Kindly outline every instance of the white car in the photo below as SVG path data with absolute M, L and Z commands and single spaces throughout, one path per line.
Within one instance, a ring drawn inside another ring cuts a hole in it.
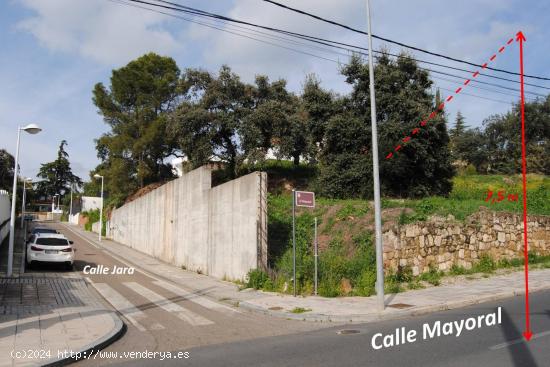
M 38 233 L 32 235 L 27 243 L 26 254 L 26 261 L 29 267 L 38 262 L 61 263 L 65 264 L 66 268 L 70 270 L 72 268 L 74 260 L 74 254 L 73 241 L 69 241 L 63 234 L 53 233 Z

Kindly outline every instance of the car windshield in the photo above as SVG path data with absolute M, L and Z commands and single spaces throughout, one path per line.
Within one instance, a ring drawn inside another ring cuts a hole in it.
M 33 233 L 56 233 L 58 232 L 54 229 L 44 228 L 36 228 L 38 229 L 34 229 Z
M 42 245 L 53 246 L 65 246 L 69 245 L 68 240 L 61 238 L 39 238 L 36 240 L 36 244 Z

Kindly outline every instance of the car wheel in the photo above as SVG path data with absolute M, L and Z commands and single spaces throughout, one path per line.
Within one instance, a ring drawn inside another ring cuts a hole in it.
M 27 263 L 27 269 L 33 269 L 34 267 L 34 263 L 35 262 L 31 261 Z

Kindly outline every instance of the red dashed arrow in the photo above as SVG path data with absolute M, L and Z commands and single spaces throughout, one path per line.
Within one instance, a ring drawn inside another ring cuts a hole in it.
M 432 119 L 437 115 L 438 111 L 442 111 L 446 103 L 450 103 L 455 96 L 451 95 L 445 99 L 445 102 L 440 103 L 436 110 L 432 111 L 427 119 L 423 120 L 419 123 L 421 127 L 424 127 L 430 119 Z M 403 144 L 405 144 L 409 142 L 412 136 L 408 136 L 402 139 Z M 489 59 L 490 62 L 494 62 L 497 57 L 497 53 L 494 53 Z M 392 151 L 384 157 L 389 160 L 395 155 Z M 417 135 L 419 132 L 419 127 L 412 129 L 412 135 Z M 472 78 L 477 78 L 480 74 L 479 70 L 472 73 Z M 497 50 L 499 54 L 503 52 L 507 47 L 504 45 Z M 401 145 L 397 145 L 394 149 L 396 153 L 404 147 Z M 458 95 L 462 91 L 463 87 L 460 87 L 455 90 L 455 95 Z M 464 86 L 468 86 L 471 80 L 472 79 L 466 79 L 463 84 Z M 514 38 L 510 38 L 506 43 L 506 45 L 510 45 L 514 40 Z M 489 62 L 485 62 L 481 67 L 481 69 L 487 68 Z

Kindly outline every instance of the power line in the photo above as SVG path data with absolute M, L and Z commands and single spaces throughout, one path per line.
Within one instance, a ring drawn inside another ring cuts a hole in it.
M 205 17 L 212 18 L 218 21 L 230 22 L 242 24 L 283 34 L 331 47 L 349 50 L 348 47 L 366 51 L 367 49 L 363 47 L 346 43 L 334 41 L 322 38 L 298 33 L 261 25 L 234 19 L 212 13 L 207 12 L 164 0 L 149 0 L 159 3 L 167 4 L 171 6 L 155 4 L 142 0 L 126 0 L 149 5 L 186 13 L 201 17 Z M 438 66 L 464 72 L 472 73 L 474 71 L 415 58 L 416 62 Z M 519 81 L 488 74 L 479 73 L 479 76 L 483 76 L 519 84 Z M 550 87 L 528 83 L 524 85 L 550 90 Z M 401 55 L 378 51 L 373 52 L 380 54 L 385 53 L 398 58 Z M 344 46 L 346 47 L 339 47 L 336 45 Z
M 311 13 L 282 4 L 272 0 L 261 0 L 263 1 L 288 10 L 334 25 L 351 31 L 365 35 L 368 35 L 368 33 L 341 23 L 324 18 Z M 400 42 L 376 35 L 372 34 L 372 37 L 386 42 L 398 45 L 402 47 L 414 50 L 420 52 L 447 59 L 453 61 L 481 68 L 482 65 L 477 64 L 445 55 L 426 50 L 415 46 L 408 45 L 404 43 Z M 494 68 L 487 66 L 486 68 L 495 71 L 518 76 L 521 75 L 518 73 L 501 69 Z M 530 75 L 523 75 L 525 77 L 542 80 L 550 80 L 550 78 Z M 165 2 L 165 1 L 158 0 L 158 1 Z
M 341 65 L 340 61 L 321 56 L 276 43 L 249 36 L 222 28 L 216 26 L 211 24 L 198 21 L 192 19 L 134 4 L 129 3 L 121 0 L 107 0 L 116 3 L 142 9 L 169 16 L 200 25 L 235 35 L 267 44 L 289 50 L 335 63 Z M 259 31 L 235 25 L 232 26 L 246 30 L 245 33 L 252 34 L 259 33 L 269 38 L 278 40 L 282 42 L 288 42 L 316 49 L 325 52 L 346 56 L 350 56 L 350 54 L 345 54 L 324 48 L 306 44 L 289 39 L 284 37 L 272 35 Z M 438 74 L 446 75 L 456 78 L 463 79 L 463 77 L 427 68 L 418 67 L 419 69 Z M 514 91 L 518 90 L 497 84 L 482 82 L 484 81 L 475 80 L 476 83 L 485 84 Z M 513 96 L 509 94 L 489 89 L 471 85 L 472 88 L 476 88 L 492 92 Z M 338 47 L 351 53 L 355 53 L 367 56 L 369 54 L 342 47 Z M 445 78 L 437 77 L 432 75 L 432 78 L 451 82 L 455 82 Z M 526 92 L 539 96 L 544 97 L 546 96 L 531 92 Z M 398 55 L 388 54 L 398 58 L 404 56 Z M 377 59 L 381 58 L 378 56 L 373 56 Z M 383 54 L 383 52 L 378 52 Z
M 461 95 L 464 95 L 472 97 L 478 98 L 495 102 L 509 105 L 514 103 L 511 101 L 506 101 L 494 99 L 486 97 L 468 93 L 466 92 L 461 92 Z M 451 89 L 450 89 L 442 87 L 438 87 L 438 89 L 444 90 L 450 92 L 455 92 Z

